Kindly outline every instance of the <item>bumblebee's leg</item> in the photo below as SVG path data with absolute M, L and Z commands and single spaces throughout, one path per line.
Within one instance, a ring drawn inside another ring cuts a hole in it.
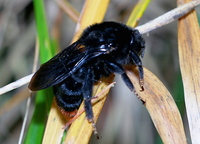
M 99 100 L 96 100 L 96 98 L 101 98 L 99 97 L 103 98 L 106 96 L 104 95 L 103 94 L 108 91 L 111 87 L 113 87 L 116 82 L 113 82 L 111 83 L 99 93 L 98 94 L 98 95 L 92 97 L 92 99 L 91 103 L 94 104 Z M 79 110 L 77 114 L 76 112 L 76 115 L 68 121 L 64 128 L 65 129 L 75 120 L 84 112 L 85 112 L 85 111 L 84 107 L 83 109 Z
M 88 71 L 85 78 L 83 86 L 83 91 L 84 105 L 86 113 L 87 118 L 88 120 L 93 119 L 92 104 L 91 105 L 92 93 L 92 89 L 93 85 L 92 80 L 92 75 L 91 70 L 88 69 L 87 71 Z
M 144 74 L 142 64 L 142 62 L 138 55 L 133 52 L 131 53 L 132 59 L 134 63 L 138 68 L 139 74 L 139 79 L 140 87 L 142 88 L 142 92 L 144 90 L 144 86 L 143 88 L 144 84 Z
M 116 73 L 121 74 L 121 76 L 123 80 L 127 86 L 131 91 L 134 91 L 134 87 L 132 83 L 125 72 L 122 66 L 119 65 L 113 62 L 108 62 L 107 60 L 107 66 L 110 70 L 111 71 L 115 72 Z
M 124 73 L 122 74 L 121 75 L 121 76 L 123 80 L 127 86 L 132 92 L 133 90 L 135 94 L 135 90 L 133 85 L 131 81 L 127 75 L 128 74 Z
M 145 103 L 144 99 L 143 101 L 141 97 L 139 97 L 135 90 L 134 86 L 129 78 L 125 72 L 122 66 L 119 65 L 113 62 L 108 62 L 107 60 L 107 66 L 110 70 L 110 71 L 121 74 L 121 76 L 123 80 L 129 89 L 134 92 L 136 96 L 137 96 L 139 100 L 141 100 L 143 104 Z M 144 80 L 143 79 L 143 69 L 141 65 L 142 70 L 141 77 L 142 79 L 139 80 Z M 141 81 L 140 81 L 140 85 L 142 89 L 143 92 L 144 89 L 142 84 L 141 86 Z M 139 72 L 140 74 L 140 71 Z
M 84 103 L 84 107 L 86 112 L 86 116 L 88 120 L 92 125 L 94 133 L 95 134 L 97 135 L 97 138 L 99 138 L 98 133 L 96 127 L 96 123 L 95 125 L 94 119 L 91 100 L 92 99 L 92 95 L 93 81 L 94 76 L 93 71 L 89 68 L 88 68 L 84 82 L 83 87 L 83 93 Z

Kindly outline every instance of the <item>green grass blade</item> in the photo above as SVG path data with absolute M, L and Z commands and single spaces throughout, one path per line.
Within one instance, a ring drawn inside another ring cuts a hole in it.
M 135 7 L 134 8 L 126 24 L 131 27 L 133 27 L 137 26 L 138 23 L 140 19 L 143 15 L 145 11 L 151 0 L 139 0 Z
M 28 130 L 25 141 L 25 144 L 38 144 L 42 142 L 43 132 L 44 134 L 45 125 L 47 114 L 47 108 L 44 103 L 46 99 L 44 96 L 46 92 L 43 90 L 44 91 L 39 91 L 37 94 L 36 100 L 35 101 L 36 105 L 34 113 L 29 127 Z
M 35 101 L 35 110 L 30 124 L 27 133 L 24 144 L 31 144 L 42 143 L 43 135 L 46 123 L 47 116 L 50 108 L 51 106 L 53 95 L 51 88 L 50 89 L 46 89 L 38 92 Z M 40 62 L 43 63 L 50 59 L 53 55 L 51 41 L 49 36 L 48 27 L 46 20 L 44 4 L 45 3 L 41 0 L 35 0 L 33 1 L 34 5 L 35 19 L 36 23 L 37 35 L 39 40 L 40 54 Z

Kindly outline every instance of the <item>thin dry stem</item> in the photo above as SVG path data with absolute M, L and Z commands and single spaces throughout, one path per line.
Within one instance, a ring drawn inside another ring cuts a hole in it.
M 193 1 L 178 7 L 162 15 L 151 21 L 150 21 L 143 25 L 136 27 L 136 29 L 138 29 L 141 34 L 144 34 L 149 32 L 160 27 L 170 23 L 180 18 L 188 13 L 192 10 L 197 6 L 200 4 L 200 0 L 195 0 Z
M 73 21 L 77 23 L 78 22 L 79 14 L 74 8 L 70 6 L 70 5 L 67 1 L 61 0 L 55 0 L 56 2 L 67 15 L 69 15 L 69 16 Z

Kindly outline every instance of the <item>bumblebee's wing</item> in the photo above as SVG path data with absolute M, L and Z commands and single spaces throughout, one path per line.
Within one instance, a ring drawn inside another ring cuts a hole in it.
M 55 85 L 61 82 L 71 75 L 79 68 L 85 63 L 98 56 L 104 53 L 101 52 L 103 51 L 99 51 L 99 48 L 96 48 L 91 51 L 89 51 L 82 45 L 77 42 L 75 42 L 67 48 L 63 50 L 63 51 L 59 53 L 47 62 L 42 65 L 41 66 L 39 70 L 35 73 L 30 82 L 28 87 L 29 87 L 30 90 L 35 91 L 47 88 L 48 87 Z

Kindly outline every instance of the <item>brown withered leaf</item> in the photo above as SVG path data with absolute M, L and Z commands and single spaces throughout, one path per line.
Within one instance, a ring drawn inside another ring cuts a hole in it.
M 200 36 L 199 25 L 196 13 L 197 12 L 193 11 L 188 14 L 180 19 L 179 18 L 178 25 L 178 47 L 180 66 L 182 76 L 184 91 L 185 102 L 187 115 L 189 126 L 190 134 L 192 143 L 196 144 L 200 142 L 199 135 L 200 137 L 200 73 L 199 75 L 200 69 Z M 190 1 L 192 0 L 177 0 L 178 4 L 182 4 Z
M 167 144 L 186 144 L 186 138 L 180 113 L 171 95 L 164 85 L 155 75 L 145 68 L 144 69 L 144 91 L 141 91 L 141 88 L 139 84 L 138 76 L 138 72 L 136 68 L 134 67 L 129 67 L 129 70 L 127 70 L 127 74 L 131 80 L 135 87 L 135 89 L 139 99 L 143 102 L 147 109 L 156 128 L 163 142 Z

